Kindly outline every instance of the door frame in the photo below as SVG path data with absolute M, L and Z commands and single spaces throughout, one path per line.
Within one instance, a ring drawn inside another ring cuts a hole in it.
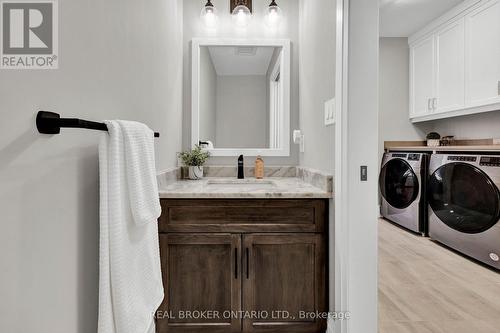
M 337 0 L 336 60 L 336 117 L 335 140 L 335 208 L 333 230 L 334 248 L 332 257 L 334 270 L 333 274 L 334 304 L 332 311 L 349 312 L 350 319 L 332 321 L 329 326 L 337 333 L 377 333 L 377 240 L 378 198 L 377 184 L 378 156 L 378 61 L 379 26 L 378 19 L 379 1 L 367 0 Z M 363 183 L 360 179 L 360 169 L 362 165 L 368 167 L 368 180 Z M 361 210 L 358 202 L 364 202 Z
M 349 283 L 348 268 L 348 244 L 347 237 L 348 233 L 347 214 L 347 203 L 344 199 L 344 185 L 347 181 L 347 151 L 346 147 L 347 135 L 347 122 L 345 121 L 347 113 L 347 102 L 348 44 L 349 0 L 336 0 L 336 63 L 335 94 L 336 98 L 335 113 L 335 145 L 334 206 L 333 237 L 334 241 L 333 258 L 334 264 L 330 263 L 329 267 L 334 267 L 333 276 L 333 286 L 330 288 L 334 290 L 333 305 L 330 310 L 336 312 L 348 311 L 349 307 L 348 292 Z M 329 332 L 347 333 L 347 322 L 336 320 L 338 321 L 329 321 Z

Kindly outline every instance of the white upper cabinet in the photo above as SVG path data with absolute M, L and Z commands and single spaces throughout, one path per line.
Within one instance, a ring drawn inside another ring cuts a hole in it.
M 434 38 L 430 37 L 421 41 L 413 46 L 410 51 L 410 75 L 413 79 L 410 83 L 410 98 L 411 102 L 410 108 L 411 116 L 425 115 L 432 112 L 432 107 L 434 92 L 434 85 L 435 61 Z
M 465 89 L 467 106 L 475 107 L 500 102 L 499 92 L 500 70 L 500 0 L 494 0 L 488 2 L 483 6 L 473 11 L 466 16 L 466 43 L 467 47 L 466 52 L 466 87 Z
M 464 107 L 464 50 L 464 18 L 447 25 L 436 33 L 435 37 L 436 41 L 436 92 L 433 104 L 435 108 L 435 112 L 444 112 Z
M 410 119 L 414 122 L 431 120 L 489 111 L 500 110 L 500 0 L 467 0 L 409 38 L 410 48 Z

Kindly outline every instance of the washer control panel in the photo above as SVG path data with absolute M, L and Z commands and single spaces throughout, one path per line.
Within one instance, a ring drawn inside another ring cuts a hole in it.
M 407 158 L 407 154 L 401 153 L 393 153 L 392 156 L 394 158 Z
M 475 162 L 477 161 L 477 157 L 475 156 L 448 156 L 448 161 L 460 161 L 471 162 Z
M 419 161 L 420 159 L 421 154 L 420 156 L 420 154 L 410 153 L 412 154 L 408 154 L 408 160 L 411 161 Z
M 484 156 L 480 158 L 480 165 L 483 166 L 500 167 L 500 157 L 494 156 Z

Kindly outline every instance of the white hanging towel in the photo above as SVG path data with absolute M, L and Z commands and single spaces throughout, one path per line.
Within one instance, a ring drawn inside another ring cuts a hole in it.
M 99 146 L 100 186 L 100 245 L 99 276 L 99 304 L 98 333 L 151 333 L 155 332 L 154 313 L 161 303 L 164 296 L 161 273 L 157 219 L 161 214 L 156 177 L 154 154 L 154 133 L 145 125 L 134 121 L 105 121 L 109 133 L 104 133 Z

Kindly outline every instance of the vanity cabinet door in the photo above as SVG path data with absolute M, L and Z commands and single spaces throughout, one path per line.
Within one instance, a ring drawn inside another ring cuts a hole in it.
M 304 332 L 310 333 L 317 332 L 323 332 L 326 327 L 326 320 L 314 318 L 305 318 L 300 316 L 301 312 L 310 313 L 317 311 L 326 311 L 325 264 L 325 247 L 322 234 L 251 234 L 243 236 L 243 309 L 245 313 L 251 314 L 250 318 L 243 318 L 243 332 L 281 332 L 285 333 Z
M 165 298 L 157 313 L 157 333 L 184 332 L 241 332 L 241 320 L 236 316 L 231 316 L 230 311 L 241 311 L 241 235 L 221 234 L 160 234 L 160 247 Z

